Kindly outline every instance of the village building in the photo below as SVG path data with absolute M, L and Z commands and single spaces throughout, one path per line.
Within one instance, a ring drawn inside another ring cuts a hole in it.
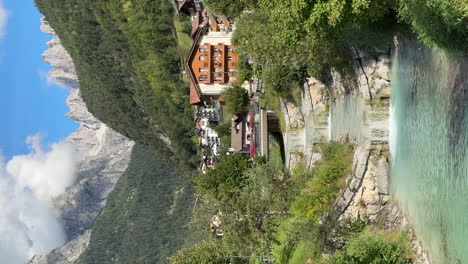
M 198 104 L 210 103 L 214 100 L 219 100 L 221 94 L 226 87 L 237 82 L 236 75 L 236 66 L 238 59 L 235 46 L 231 43 L 234 26 L 225 16 L 214 16 L 205 10 L 194 12 L 192 16 L 192 35 L 193 41 L 187 61 L 187 65 L 190 83 L 190 103 L 195 105 Z
M 186 65 L 190 86 L 190 102 L 194 107 L 194 119 L 196 127 L 196 132 L 201 153 L 202 161 L 199 168 L 202 173 L 206 173 L 209 168 L 213 168 L 221 152 L 221 140 L 212 125 L 228 122 L 231 124 L 231 146 L 225 146 L 228 150 L 227 154 L 240 153 L 253 157 L 260 151 L 260 155 L 265 155 L 267 148 L 260 140 L 268 140 L 266 129 L 266 124 L 256 109 L 244 115 L 236 115 L 230 120 L 223 120 L 227 117 L 224 111 L 224 100 L 221 95 L 226 88 L 242 80 L 238 80 L 236 67 L 238 62 L 236 48 L 232 43 L 232 38 L 235 25 L 227 17 L 222 15 L 216 16 L 208 12 L 203 6 L 200 0 L 174 0 L 175 6 L 178 12 L 191 16 L 191 32 L 192 44 L 186 61 Z M 258 92 L 260 86 L 258 80 L 255 84 L 248 82 L 241 86 L 250 92 Z
M 217 110 L 212 106 L 208 106 L 206 107 L 200 107 L 198 110 L 195 121 L 198 139 L 198 143 L 200 147 L 206 150 L 208 156 L 220 156 L 220 139 L 216 131 L 209 126 L 210 123 L 219 123 L 219 118 Z

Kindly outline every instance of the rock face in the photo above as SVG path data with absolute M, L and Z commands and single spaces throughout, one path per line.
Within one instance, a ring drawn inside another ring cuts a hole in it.
M 89 242 L 91 232 L 90 228 L 99 211 L 104 207 L 107 197 L 120 177 L 125 171 L 129 163 L 134 142 L 114 131 L 98 120 L 88 111 L 85 104 L 80 95 L 78 76 L 75 71 L 72 59 L 62 46 L 58 37 L 46 21 L 42 19 L 41 31 L 52 35 L 52 40 L 47 43 L 49 49 L 43 53 L 43 60 L 49 63 L 52 67 L 48 77 L 60 84 L 71 88 L 70 94 L 66 101 L 71 111 L 66 115 L 77 122 L 80 126 L 77 131 L 71 134 L 66 140 L 80 152 L 82 159 L 79 169 L 77 183 L 67 189 L 66 193 L 55 200 L 55 207 L 61 210 L 65 231 L 69 242 L 48 254 L 35 256 L 29 263 L 34 264 L 45 264 L 58 263 L 62 264 L 75 263 L 79 256 L 86 248 Z
M 89 244 L 91 233 L 90 229 L 84 233 L 76 238 L 70 241 L 61 247 L 54 250 L 48 254 L 41 255 L 37 255 L 32 258 L 29 263 L 40 264 L 67 264 L 76 263 L 79 257 L 85 250 Z
M 352 80 L 344 78 L 337 71 L 331 70 L 329 83 L 325 84 L 314 78 L 309 78 L 303 87 L 301 105 L 296 105 L 293 101 L 281 100 L 281 106 L 286 125 L 286 129 L 283 134 L 285 146 L 286 165 L 292 169 L 299 163 L 303 161 L 306 167 L 313 167 L 321 158 L 320 148 L 316 148 L 315 144 L 331 141 L 344 141 L 348 140 L 356 145 L 356 149 L 353 160 L 352 171 L 346 180 L 346 187 L 341 191 L 330 212 L 324 217 L 332 221 L 344 222 L 348 219 L 362 219 L 368 221 L 375 226 L 388 230 L 409 230 L 412 240 L 413 248 L 416 252 L 415 263 L 429 264 L 428 256 L 421 244 L 416 238 L 404 215 L 390 195 L 389 136 L 389 108 L 391 92 L 391 55 L 392 47 L 389 45 L 379 50 L 375 49 L 365 51 L 351 47 L 353 58 L 352 65 L 356 78 Z M 335 249 L 343 247 L 339 239 L 330 238 L 331 243 Z
M 335 69 L 330 72 L 331 77 L 329 83 L 325 84 L 315 78 L 311 77 L 305 82 L 301 94 L 301 105 L 297 105 L 293 102 L 281 99 L 281 107 L 286 125 L 284 136 L 287 164 L 294 167 L 303 155 L 306 166 L 311 166 L 315 155 L 313 148 L 314 144 L 330 141 L 343 141 L 348 139 L 352 142 L 370 148 L 371 144 L 387 143 L 389 135 L 389 101 L 391 90 L 390 80 L 391 76 L 391 45 L 380 50 L 364 51 L 352 48 L 353 54 L 352 65 L 356 78 L 352 79 L 343 77 Z

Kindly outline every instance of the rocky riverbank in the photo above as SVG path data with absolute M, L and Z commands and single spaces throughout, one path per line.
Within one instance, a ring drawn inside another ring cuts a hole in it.
M 356 76 L 353 81 L 345 78 L 335 71 L 330 72 L 331 80 L 325 84 L 314 78 L 309 78 L 304 85 L 301 94 L 302 98 L 300 106 L 291 101 L 282 100 L 281 105 L 286 125 L 284 133 L 286 167 L 293 168 L 300 162 L 304 162 L 307 168 L 313 167 L 315 163 L 321 159 L 321 154 L 315 145 L 323 142 L 334 141 L 349 141 L 356 145 L 351 174 L 346 178 L 346 186 L 339 195 L 331 212 L 338 221 L 343 221 L 347 219 L 365 219 L 377 228 L 388 230 L 408 230 L 411 237 L 414 250 L 416 252 L 415 263 L 429 264 L 428 255 L 414 234 L 401 210 L 391 196 L 390 187 L 389 117 L 390 119 L 391 73 L 392 44 L 381 48 L 365 51 L 353 48 L 353 70 Z

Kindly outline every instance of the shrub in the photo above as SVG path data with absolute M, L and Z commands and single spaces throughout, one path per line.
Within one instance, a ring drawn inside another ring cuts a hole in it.
M 226 104 L 227 112 L 231 114 L 243 114 L 247 112 L 250 103 L 250 99 L 247 90 L 246 90 L 239 85 L 233 85 L 233 86 L 226 88 L 222 95 L 226 101 Z
M 468 48 L 468 33 L 467 29 L 468 25 L 468 3 L 464 0 L 416 0 L 408 1 L 400 0 L 398 10 L 399 17 L 409 24 L 423 42 L 429 45 L 462 50 Z
M 321 215 L 329 210 L 342 186 L 343 180 L 350 171 L 352 162 L 352 149 L 350 145 L 346 144 L 331 143 L 322 146 L 323 150 L 323 159 L 314 170 L 312 179 L 307 183 L 301 194 L 293 204 L 292 209 L 295 214 L 306 217 L 310 219 L 317 220 Z
M 209 264 L 228 264 L 229 260 L 227 256 L 227 253 L 218 241 L 212 240 L 206 240 L 208 241 L 203 241 L 190 248 L 186 248 L 181 250 L 174 256 L 169 258 L 171 264 L 198 264 L 202 263 Z
M 236 154 L 232 155 L 227 155 L 222 157 L 220 162 L 213 169 L 209 169 L 206 174 L 200 174 L 195 180 L 197 190 L 202 194 L 209 194 L 221 202 L 229 202 L 235 198 L 235 195 L 239 193 L 241 188 L 247 184 L 247 178 L 243 173 L 250 167 L 250 163 L 242 154 Z
M 216 131 L 219 137 L 230 136 L 231 130 L 231 128 L 230 123 L 222 123 L 218 124 L 213 124 L 215 125 L 210 124 L 210 126 L 212 129 Z
M 305 263 L 309 259 L 318 259 L 322 250 L 323 245 L 319 238 L 318 228 L 317 224 L 306 219 L 302 218 L 287 218 L 278 229 L 276 236 L 278 242 L 273 248 L 273 254 L 278 264 L 301 263 Z
M 350 263 L 361 264 L 407 264 L 411 263 L 410 252 L 410 247 L 408 238 L 405 232 L 392 233 L 379 231 L 372 233 L 368 230 L 367 230 L 349 241 L 345 248 L 323 262 L 327 264 L 346 264 Z

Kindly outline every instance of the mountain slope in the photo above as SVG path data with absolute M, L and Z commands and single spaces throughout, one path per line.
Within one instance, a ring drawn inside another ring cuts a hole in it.
M 174 24 L 175 14 L 170 1 L 133 0 L 129 1 L 80 0 L 36 0 L 36 5 L 60 37 L 63 45 L 73 59 L 78 74 L 83 98 L 90 112 L 110 127 L 123 134 L 137 141 L 154 146 L 164 152 L 166 156 L 177 156 L 178 160 L 187 161 L 193 159 L 194 148 L 191 141 L 192 133 L 192 113 L 188 98 L 188 86 L 182 79 L 180 73 L 182 52 L 178 49 L 177 36 Z M 162 135 L 169 138 L 172 143 L 169 149 L 161 138 Z M 189 163 L 183 161 L 182 166 L 190 168 Z
M 129 167 L 126 172 L 120 179 L 113 192 L 109 195 L 106 207 L 97 218 L 93 226 L 90 244 L 86 251 L 82 254 L 78 262 L 80 264 L 103 263 L 166 263 L 166 259 L 177 251 L 182 245 L 189 234 L 189 232 L 185 226 L 190 220 L 192 199 L 192 191 L 178 171 L 170 167 L 159 154 L 150 147 L 136 144 Z
M 77 149 L 81 156 L 76 183 L 68 188 L 65 193 L 54 200 L 54 207 L 60 210 L 68 243 L 48 254 L 34 256 L 30 263 L 36 264 L 57 263 L 73 263 L 88 245 L 90 236 L 90 230 L 95 218 L 105 205 L 107 196 L 111 192 L 121 175 L 126 171 L 134 144 L 133 141 L 111 129 L 93 116 L 87 109 L 81 96 L 79 84 L 72 59 L 62 46 L 60 40 L 48 23 L 42 18 L 41 30 L 46 33 L 52 35 L 52 39 L 47 43 L 48 48 L 43 54 L 43 60 L 51 65 L 52 69 L 49 73 L 50 78 L 63 85 L 71 88 L 70 94 L 66 101 L 71 111 L 66 115 L 80 125 L 77 130 L 66 138 L 67 142 Z

